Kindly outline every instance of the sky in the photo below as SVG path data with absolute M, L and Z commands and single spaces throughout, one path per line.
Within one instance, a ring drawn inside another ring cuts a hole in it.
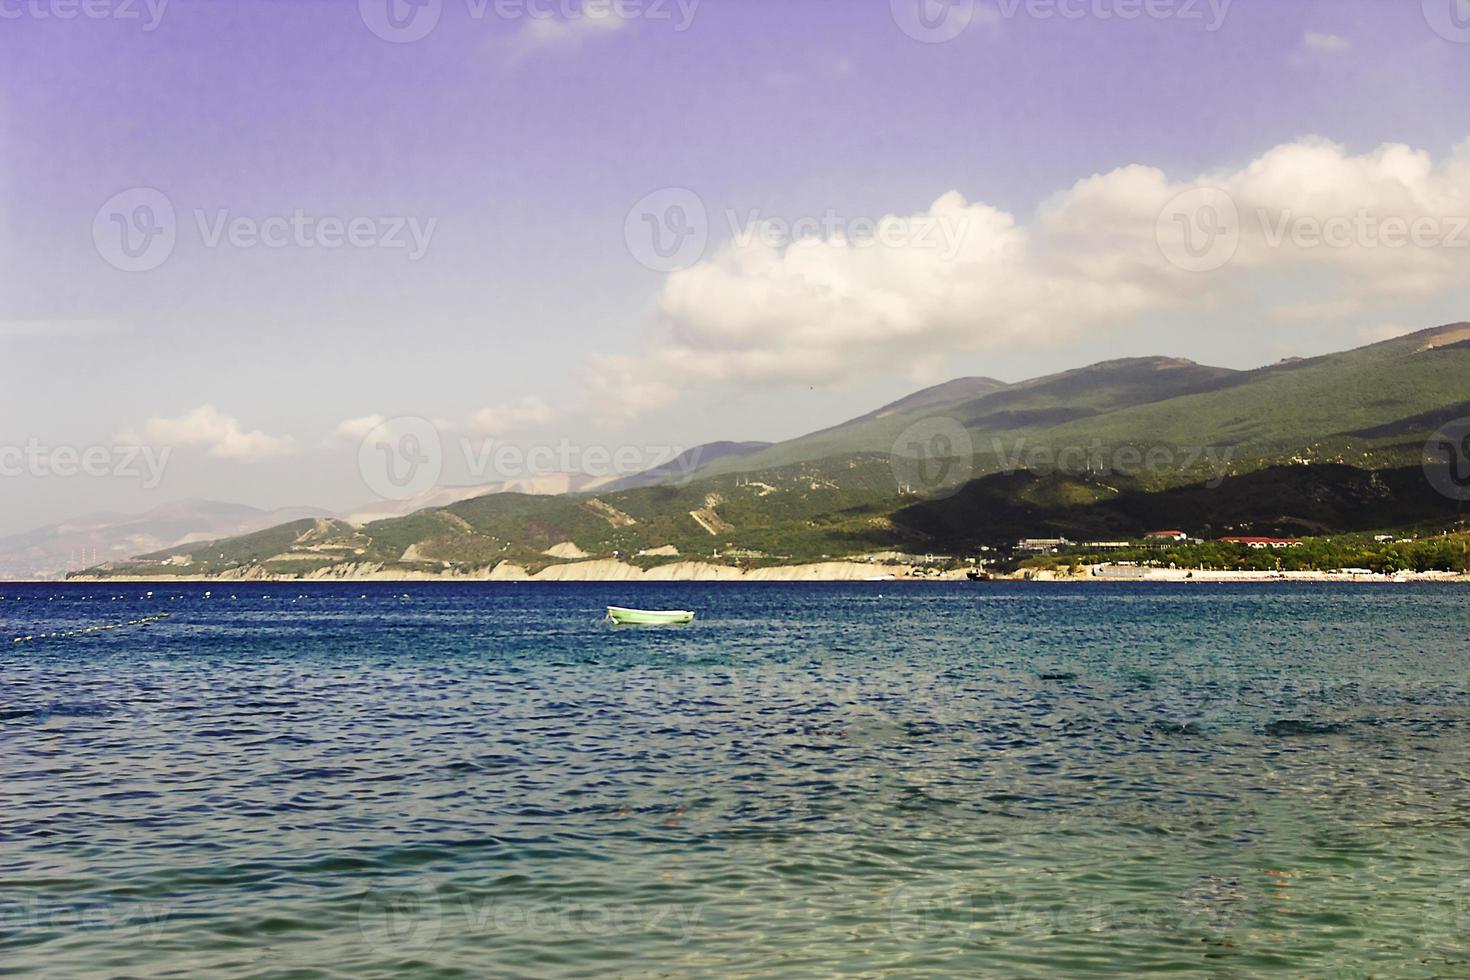
M 97 511 L 139 511 L 186 498 L 347 511 L 432 484 L 486 483 L 564 468 L 600 473 L 642 468 L 699 442 L 789 438 L 865 412 L 924 385 L 973 374 L 1013 381 L 1111 358 L 1159 354 L 1242 368 L 1359 345 L 1466 318 L 1470 225 L 1470 4 L 1463 0 L 162 0 L 0 0 L 0 535 Z M 395 455 L 433 460 L 402 480 L 389 465 Z

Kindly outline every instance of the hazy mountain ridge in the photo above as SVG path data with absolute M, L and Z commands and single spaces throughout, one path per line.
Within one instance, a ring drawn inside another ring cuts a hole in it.
M 104 562 L 116 561 L 155 550 L 188 546 L 207 540 L 243 534 L 303 518 L 327 516 L 327 512 L 307 507 L 293 507 L 267 511 L 239 504 L 195 500 L 166 504 L 142 514 L 95 514 L 0 538 L 0 579 L 49 579 Z

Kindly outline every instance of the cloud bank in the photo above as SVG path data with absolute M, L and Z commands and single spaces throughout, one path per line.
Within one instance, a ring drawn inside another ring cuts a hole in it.
M 648 389 L 673 376 L 685 384 L 824 385 L 863 371 L 917 371 L 938 354 L 1054 346 L 1157 316 L 1199 314 L 1233 303 L 1269 319 L 1348 318 L 1385 303 L 1432 298 L 1463 285 L 1470 252 L 1470 140 L 1441 164 L 1424 151 L 1393 143 L 1356 156 L 1329 140 L 1307 138 L 1273 148 L 1241 168 L 1177 180 L 1156 167 L 1133 165 L 1089 177 L 1052 196 L 1027 221 L 951 190 L 921 214 L 891 219 L 915 228 L 938 222 L 964 231 L 952 247 L 938 248 L 917 239 L 855 242 L 840 234 L 780 244 L 755 235 L 737 236 L 706 260 L 668 275 L 657 301 L 651 369 L 626 367 L 629 413 L 653 403 Z
M 184 415 L 175 418 L 155 417 L 148 419 L 143 428 L 144 437 L 153 444 L 168 446 L 202 448 L 213 458 L 240 461 L 254 461 L 287 454 L 294 449 L 294 441 L 288 436 L 277 437 L 258 431 L 246 431 L 235 418 L 222 413 L 215 406 L 206 404 Z

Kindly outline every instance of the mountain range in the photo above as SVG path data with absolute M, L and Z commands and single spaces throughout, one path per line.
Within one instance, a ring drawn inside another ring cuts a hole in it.
M 356 523 L 318 516 L 197 546 L 172 547 L 96 569 L 99 574 L 276 575 L 334 577 L 402 572 L 482 576 L 503 562 L 529 570 L 585 558 L 616 558 L 646 567 L 690 558 L 720 564 L 780 564 L 894 551 L 955 553 L 1012 543 L 1020 536 L 1134 536 L 1162 523 L 1199 533 L 1328 533 L 1438 520 L 1459 514 L 1460 503 L 1434 491 L 1421 470 L 1425 442 L 1441 424 L 1470 415 L 1470 323 L 1458 323 L 1339 353 L 1240 371 L 1166 357 L 1119 359 L 1010 385 L 990 378 L 961 378 L 914 394 L 842 424 L 780 443 L 721 443 L 702 448 L 692 477 L 676 464 L 591 490 L 548 496 L 494 492 L 436 504 L 409 514 Z
M 140 515 L 95 514 L 0 538 L 0 580 L 42 580 L 60 577 L 66 573 L 160 549 L 184 547 L 224 537 L 240 535 L 294 521 L 328 516 L 327 512 L 307 507 L 293 507 L 267 511 L 242 505 L 199 500 L 189 500 L 161 506 Z

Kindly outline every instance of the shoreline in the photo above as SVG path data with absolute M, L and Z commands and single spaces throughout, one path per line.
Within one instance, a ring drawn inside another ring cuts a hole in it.
M 881 583 L 966 582 L 968 569 L 955 569 L 929 576 L 882 572 L 883 566 L 854 561 L 834 561 L 746 570 L 706 562 L 682 561 L 645 569 L 612 558 L 555 564 L 534 572 L 509 562 L 471 572 L 439 572 L 392 569 L 371 563 L 337 566 L 304 575 L 274 574 L 257 565 L 216 575 L 134 575 L 80 576 L 59 580 L 35 580 L 32 584 L 95 584 L 112 582 L 146 584 L 259 582 L 280 583 L 461 582 L 557 583 L 562 582 L 657 583 L 864 582 Z M 1470 583 L 1470 574 L 1447 572 L 1410 572 L 1388 575 L 1318 571 L 1287 572 L 1171 569 L 1130 566 L 1083 566 L 1079 575 L 1061 574 L 1054 571 L 1017 572 L 970 584 L 977 586 L 1003 582 L 1082 584 L 1155 583 L 1176 584 L 1261 584 L 1304 583 L 1378 584 Z

